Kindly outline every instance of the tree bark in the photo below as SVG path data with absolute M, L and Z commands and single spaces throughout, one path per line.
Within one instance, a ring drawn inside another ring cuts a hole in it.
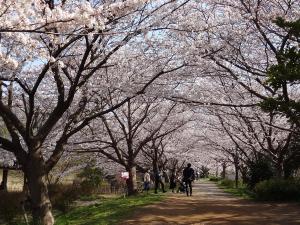
M 227 168 L 226 163 L 223 163 L 222 166 L 222 171 L 221 175 L 222 179 L 225 179 L 226 177 L 226 166 Z
M 284 172 L 284 167 L 283 162 L 278 162 L 276 166 L 276 175 L 275 173 L 276 177 L 277 178 L 283 178 Z
M 238 188 L 239 172 L 239 160 L 237 151 L 236 149 L 236 154 L 234 155 L 234 159 L 235 175 L 235 187 Z
M 2 175 L 2 179 L 1 186 L 2 190 L 7 191 L 8 189 L 8 184 L 7 186 L 8 180 L 8 169 L 3 169 Z
M 239 173 L 239 170 L 238 165 L 239 164 L 235 163 L 235 187 L 238 188 Z
M 126 180 L 126 182 L 128 190 L 128 194 L 129 196 L 132 195 L 136 195 L 138 193 L 137 188 L 137 183 L 136 170 L 136 166 L 131 166 L 127 168 L 127 170 L 129 173 L 129 179 Z
M 54 225 L 54 218 L 52 214 L 52 208 L 50 200 L 48 193 L 48 190 L 46 182 L 46 177 L 44 173 L 44 166 L 42 158 L 34 156 L 31 159 L 29 164 L 24 171 L 26 175 L 30 197 L 31 205 L 33 220 L 34 225 Z
M 216 171 L 215 176 L 218 177 L 219 175 L 219 168 L 217 164 L 216 167 Z

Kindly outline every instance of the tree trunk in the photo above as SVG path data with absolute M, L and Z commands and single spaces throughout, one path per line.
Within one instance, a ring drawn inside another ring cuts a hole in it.
M 216 169 L 216 171 L 215 176 L 218 177 L 219 175 L 219 168 L 217 164 Z
M 239 172 L 238 166 L 239 165 L 235 164 L 235 187 L 238 188 L 238 184 L 239 176 L 238 172 Z
M 132 167 L 128 167 L 127 170 L 129 173 L 129 179 L 126 180 L 126 182 L 128 190 L 128 195 L 131 196 L 129 195 L 134 195 L 138 193 L 137 188 L 137 182 L 136 171 L 136 167 L 134 166 L 130 166 Z
M 54 225 L 54 218 L 52 214 L 51 208 L 51 203 L 49 198 L 47 185 L 45 179 L 46 179 L 43 168 L 43 163 L 42 159 L 38 157 L 38 158 L 34 157 L 30 162 L 28 166 L 25 170 L 28 186 L 30 197 L 32 211 L 33 221 L 34 225 Z
M 235 188 L 238 188 L 239 172 L 239 160 L 237 152 L 236 153 L 234 157 L 234 161 L 235 173 Z
M 8 189 L 8 184 L 7 186 L 8 180 L 8 171 L 7 169 L 3 169 L 2 175 L 2 179 L 1 186 L 2 190 L 7 191 Z
M 27 179 L 25 175 L 25 173 L 23 173 L 23 180 L 24 178 L 23 183 L 23 191 L 24 193 L 28 193 L 28 190 Z
M 226 163 L 223 163 L 222 166 L 222 171 L 221 175 L 222 179 L 225 179 L 226 177 L 226 166 L 227 168 Z
M 241 176 L 243 183 L 247 183 L 247 167 L 246 166 L 242 164 L 242 165 L 239 166 L 239 170 L 241 174 Z
M 276 177 L 277 178 L 283 178 L 284 173 L 284 169 L 283 162 L 278 162 L 276 166 L 276 175 L 275 173 Z

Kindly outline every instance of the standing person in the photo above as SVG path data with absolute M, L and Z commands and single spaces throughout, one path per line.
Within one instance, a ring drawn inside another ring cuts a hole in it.
M 194 181 L 195 177 L 194 170 L 195 169 L 191 168 L 191 164 L 189 163 L 188 163 L 186 168 L 183 171 L 183 181 L 185 182 L 186 186 L 186 192 L 187 196 L 192 195 L 192 181 Z
M 0 188 L 0 190 L 4 190 L 4 181 L 1 181 Z
M 162 176 L 161 171 L 159 168 L 155 173 L 154 176 L 155 174 L 155 192 L 156 194 L 160 183 L 162 191 L 165 192 L 166 192 L 164 188 L 164 184 L 162 180 Z
M 172 191 L 173 193 L 174 191 L 174 190 L 176 187 L 176 174 L 175 170 L 176 169 L 172 170 L 170 178 L 170 188 Z
M 150 172 L 151 171 L 147 170 L 144 175 L 144 180 L 143 178 L 144 182 L 144 191 L 147 191 L 147 194 L 150 188 L 150 184 L 151 180 L 150 176 Z

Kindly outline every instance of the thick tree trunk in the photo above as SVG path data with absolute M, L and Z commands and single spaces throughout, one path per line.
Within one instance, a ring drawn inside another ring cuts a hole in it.
M 277 178 L 283 178 L 284 173 L 284 169 L 283 162 L 278 162 L 276 166 L 276 175 L 275 173 L 276 177 Z
M 54 218 L 52 214 L 51 208 L 51 203 L 49 198 L 47 185 L 45 180 L 45 176 L 43 168 L 43 162 L 41 158 L 33 158 L 30 162 L 30 164 L 26 167 L 25 171 L 27 180 L 31 203 L 33 220 L 34 225 L 54 225 Z
M 129 173 L 129 179 L 126 180 L 126 182 L 128 190 L 128 195 L 131 196 L 129 195 L 134 195 L 138 193 L 137 188 L 137 181 L 136 172 L 136 168 L 135 166 L 131 166 L 127 168 L 127 170 Z
M 8 187 L 8 171 L 7 169 L 3 169 L 2 175 L 1 188 L 2 190 L 7 191 Z
M 154 176 L 156 179 L 156 175 L 157 175 L 159 171 L 158 164 L 158 155 L 156 149 L 155 149 L 154 153 L 154 157 L 152 159 L 152 164 Z

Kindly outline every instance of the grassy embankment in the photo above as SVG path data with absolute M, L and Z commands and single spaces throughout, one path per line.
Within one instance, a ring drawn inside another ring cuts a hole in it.
M 105 195 L 83 196 L 78 200 L 65 212 L 54 209 L 54 213 L 56 221 L 55 225 L 112 225 L 117 223 L 124 218 L 131 215 L 136 208 L 156 202 L 161 201 L 166 195 L 149 193 L 150 194 L 141 194 L 137 196 L 122 198 L 124 197 L 113 196 L 105 197 Z M 13 225 L 26 225 L 25 221 L 20 210 L 19 201 L 21 193 L 10 193 L 6 198 L 4 202 L 1 201 L 0 224 Z M 5 207 L 4 203 L 15 205 L 16 207 Z
M 104 199 L 100 202 L 92 205 L 76 207 L 72 209 L 68 212 L 64 214 L 58 214 L 56 217 L 56 224 L 59 225 L 111 225 L 116 224 L 123 219 L 131 215 L 136 208 L 146 205 L 151 204 L 155 202 L 160 201 L 165 197 L 159 194 L 157 195 L 150 193 L 148 195 L 144 194 L 138 196 L 123 198 L 122 197 L 109 199 Z
M 250 199 L 260 201 L 293 202 L 300 202 L 300 178 L 291 178 L 289 179 L 271 179 L 259 182 L 254 188 L 255 189 L 251 190 L 244 184 L 241 181 L 236 189 L 235 182 L 231 180 L 223 179 L 209 179 L 215 181 L 220 188 L 224 190 L 224 192 L 229 193 L 235 196 L 241 197 L 245 199 Z
M 248 189 L 246 185 L 239 181 L 237 189 L 235 186 L 235 181 L 226 179 L 219 179 L 211 178 L 210 181 L 216 182 L 217 186 L 223 190 L 225 192 L 244 199 L 254 199 L 254 193 L 250 190 Z
M 141 194 L 137 196 L 123 198 L 117 195 L 89 194 L 81 190 L 81 192 L 72 189 L 70 185 L 60 186 L 57 193 L 53 196 L 54 213 L 57 225 L 87 225 L 116 224 L 122 219 L 130 215 L 136 208 L 162 200 L 166 196 L 159 194 L 156 195 L 151 192 L 148 194 Z M 0 225 L 4 224 L 8 225 L 26 225 L 20 203 L 24 199 L 24 195 L 19 191 L 22 190 L 23 180 L 20 172 L 11 171 L 9 175 L 9 182 L 10 192 L 0 192 Z M 27 214 L 31 214 L 28 211 Z M 30 215 L 28 215 L 28 216 L 30 220 Z M 74 193 L 76 193 L 74 198 Z

